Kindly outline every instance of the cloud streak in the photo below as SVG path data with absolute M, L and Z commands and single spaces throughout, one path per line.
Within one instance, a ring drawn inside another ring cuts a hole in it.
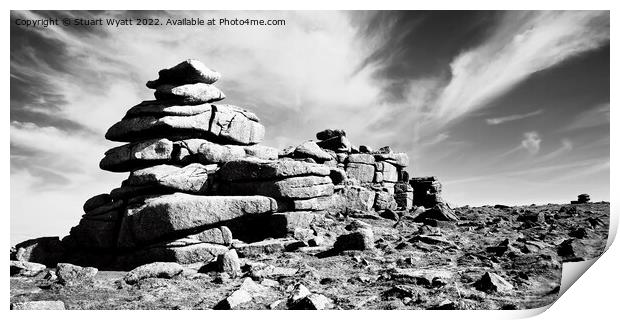
M 528 118 L 539 115 L 543 113 L 543 109 L 541 109 L 528 113 L 522 114 L 518 114 L 501 117 L 494 118 L 490 118 L 486 119 L 486 123 L 490 125 L 497 125 L 502 124 L 508 122 L 520 120 Z

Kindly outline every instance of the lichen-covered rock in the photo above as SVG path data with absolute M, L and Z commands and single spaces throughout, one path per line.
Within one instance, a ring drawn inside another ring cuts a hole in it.
M 208 229 L 196 234 L 188 236 L 188 238 L 198 240 L 202 242 L 209 243 L 217 244 L 226 245 L 226 246 L 231 244 L 233 240 L 232 232 L 228 227 L 224 226 Z
M 375 200 L 374 207 L 376 210 L 395 210 L 397 206 L 397 204 L 395 200 L 393 195 L 385 191 L 377 191 L 376 194 Z
M 344 198 L 346 203 L 345 208 L 349 210 L 370 211 L 374 204 L 375 196 L 375 192 L 371 190 L 358 186 L 346 186 L 343 190 L 342 194 Z
M 511 291 L 514 289 L 513 285 L 500 276 L 492 272 L 486 272 L 479 280 L 474 283 L 475 288 L 481 291 L 490 292 L 495 292 L 506 293 Z

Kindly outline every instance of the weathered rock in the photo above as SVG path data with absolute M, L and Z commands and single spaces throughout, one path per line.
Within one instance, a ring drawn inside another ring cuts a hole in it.
M 54 267 L 60 260 L 64 254 L 64 249 L 59 237 L 43 237 L 41 238 L 32 239 L 21 242 L 15 245 L 15 249 L 14 260 L 31 262 L 43 264 L 49 267 Z
M 244 181 L 267 180 L 290 177 L 314 175 L 319 176 L 328 176 L 330 173 L 330 168 L 322 165 L 290 160 L 267 161 L 256 159 L 242 159 L 228 162 L 222 166 L 218 172 L 220 179 L 227 181 Z
M 350 250 L 368 250 L 374 248 L 374 234 L 372 230 L 367 228 L 365 229 L 359 229 L 351 233 L 339 236 L 334 244 L 334 249 L 339 251 Z
M 327 161 L 333 159 L 330 154 L 319 147 L 316 142 L 312 141 L 306 141 L 295 148 L 293 153 L 294 157 L 299 158 L 312 158 L 319 161 Z
M 157 100 L 169 100 L 183 104 L 199 104 L 215 102 L 222 100 L 226 97 L 223 92 L 213 85 L 201 83 L 196 83 L 194 84 L 175 85 L 163 84 L 157 87 L 154 94 Z
M 313 176 L 304 176 L 300 177 L 292 177 L 275 181 L 230 182 L 221 184 L 218 188 L 218 191 L 223 194 L 252 195 L 259 195 L 276 198 L 301 199 L 309 199 L 317 197 L 328 196 L 332 195 L 334 191 L 334 187 L 329 177 Z
M 316 134 L 316 138 L 319 140 L 325 140 L 336 137 L 345 136 L 346 136 L 346 132 L 344 130 L 336 129 L 326 129 L 317 133 Z
M 209 243 L 225 245 L 227 246 L 231 244 L 233 239 L 232 233 L 229 228 L 225 226 L 220 226 L 222 227 L 218 227 L 205 230 L 197 234 L 191 235 L 187 238 L 198 240 L 202 242 Z
M 378 161 L 384 161 L 400 168 L 409 166 L 409 159 L 406 153 L 377 153 L 374 158 Z
M 259 196 L 199 196 L 180 193 L 176 193 L 146 199 L 142 206 L 128 210 L 127 216 L 123 219 L 119 236 L 119 247 L 131 246 L 135 244 L 148 243 L 172 234 L 177 234 L 181 232 L 188 232 L 200 228 L 207 229 L 215 224 L 233 220 L 248 215 L 261 214 L 275 212 L 277 208 L 276 201 L 270 198 Z
M 122 172 L 164 163 L 170 161 L 173 151 L 173 142 L 167 139 L 153 139 L 145 141 L 132 143 L 113 148 L 107 151 L 104 156 L 99 165 L 101 169 L 114 172 Z
M 346 209 L 351 210 L 370 211 L 374 204 L 375 196 L 375 192 L 371 190 L 362 187 L 356 186 L 346 186 L 343 190 L 343 195 L 345 199 L 346 203 Z
M 118 257 L 117 263 L 121 268 L 132 269 L 138 266 L 154 262 L 175 262 L 181 264 L 188 264 L 211 261 L 219 255 L 229 251 L 228 247 L 222 245 L 207 243 L 203 243 L 197 240 L 184 238 L 178 240 L 158 243 L 132 252 L 129 252 Z
M 390 209 L 387 209 L 380 213 L 380 216 L 387 219 L 398 221 L 400 218 L 400 216 L 394 211 Z
M 300 210 L 307 211 L 305 210 L 315 211 L 319 211 L 328 210 L 334 207 L 334 196 L 323 196 L 321 197 L 317 197 L 309 199 L 299 200 L 292 200 L 292 206 L 291 210 Z
M 324 214 L 316 213 L 308 211 L 293 211 L 289 212 L 283 212 L 275 213 L 269 217 L 269 228 L 272 232 L 272 236 L 277 237 L 283 237 L 289 234 L 293 234 L 295 229 L 300 228 L 310 228 L 313 224 L 321 222 L 324 218 Z
M 147 101 L 144 101 L 137 105 L 129 109 L 123 119 L 136 118 L 134 117 L 147 116 L 161 117 L 168 116 L 191 116 L 206 113 L 212 113 L 212 104 L 182 105 L 164 101 L 152 100 Z
M 241 273 L 241 264 L 237 253 L 233 248 L 227 252 L 218 256 L 216 262 L 218 267 L 218 271 L 228 273 L 232 278 L 239 276 Z
M 147 82 L 147 87 L 153 89 L 163 84 L 184 84 L 199 83 L 212 84 L 219 80 L 221 76 L 219 72 L 213 70 L 207 67 L 200 61 L 192 59 L 189 59 L 167 69 L 163 69 L 159 71 L 159 79 Z
M 368 182 L 372 182 L 375 177 L 375 166 L 371 165 L 359 163 L 348 163 L 346 167 L 346 171 L 347 177 L 356 179 L 363 183 Z
M 112 210 L 107 213 L 96 216 L 86 216 L 80 220 L 79 224 L 70 230 L 70 236 L 62 240 L 70 247 L 90 248 L 101 249 L 109 249 L 116 248 L 117 242 L 118 232 L 120 225 L 120 219 L 122 212 L 116 210 Z
M 83 215 L 84 218 L 94 220 L 102 220 L 106 221 L 115 220 L 118 218 L 119 211 L 123 210 L 126 204 L 125 201 L 119 200 L 114 200 L 114 196 L 109 196 L 112 200 L 107 203 L 89 210 Z
M 46 266 L 42 264 L 30 262 L 22 261 L 18 261 L 10 260 L 10 276 L 16 276 L 31 277 L 36 276 L 45 270 Z
M 414 221 L 419 222 L 423 222 L 428 219 L 436 220 L 441 221 L 457 221 L 458 218 L 452 209 L 446 204 L 442 202 L 437 204 L 431 208 L 426 210 L 413 218 Z
M 19 302 L 11 303 L 10 308 L 12 310 L 65 310 L 65 305 L 63 301 L 55 300 L 48 301 L 33 301 Z
M 385 162 L 383 166 L 382 174 L 383 178 L 383 181 L 388 182 L 398 182 L 398 175 L 397 168 L 393 165 L 387 162 Z
M 321 294 L 312 293 L 301 299 L 295 302 L 291 309 L 296 310 L 322 310 L 329 309 L 333 304 L 332 300 Z
M 91 267 L 82 267 L 67 263 L 58 263 L 56 270 L 56 275 L 60 284 L 71 286 L 76 285 L 87 283 L 92 281 L 97 273 L 99 269 Z
M 84 212 L 86 213 L 104 205 L 108 204 L 112 202 L 112 199 L 109 194 L 101 194 L 94 196 L 89 199 L 84 203 L 83 208 Z
M 372 153 L 374 151 L 371 147 L 364 145 L 360 145 L 359 148 L 360 153 Z
M 397 206 L 397 204 L 395 200 L 393 195 L 387 192 L 383 191 L 378 191 L 375 198 L 374 207 L 377 210 L 395 210 Z
M 291 240 L 281 239 L 274 239 L 270 240 L 266 240 L 247 244 L 243 243 L 233 243 L 233 247 L 241 257 L 257 257 L 262 255 L 266 255 L 278 253 L 284 251 L 287 244 L 291 243 Z
M 588 253 L 586 248 L 581 240 L 573 239 L 566 239 L 559 244 L 557 248 L 557 252 L 559 256 L 561 256 L 564 261 L 581 261 L 588 257 Z
M 474 283 L 474 287 L 480 291 L 505 293 L 509 292 L 513 290 L 513 285 L 508 282 L 500 276 L 494 273 L 490 272 L 486 272 L 479 280 Z
M 227 105 L 213 105 L 213 112 L 206 112 L 190 116 L 169 116 L 157 117 L 148 115 L 121 120 L 112 126 L 106 133 L 106 138 L 113 141 L 130 142 L 140 141 L 148 139 L 180 137 L 203 138 L 218 142 L 248 145 L 259 143 L 263 139 L 265 128 L 259 123 L 251 119 L 245 110 Z
M 126 283 L 131 284 L 137 283 L 141 280 L 149 278 L 164 278 L 169 279 L 175 277 L 183 272 L 183 268 L 180 264 L 173 262 L 153 262 L 136 268 L 127 273 L 123 279 Z
M 251 302 L 254 298 L 264 296 L 268 290 L 268 288 L 256 283 L 249 277 L 244 279 L 242 285 L 227 298 L 219 302 L 213 309 L 227 310 L 236 309 L 240 306 L 247 303 Z
M 339 153 L 347 153 L 351 152 L 351 144 L 345 135 L 337 136 L 330 138 L 317 142 L 318 146 L 324 149 L 332 150 Z
M 372 154 L 368 154 L 360 153 L 358 154 L 351 154 L 347 157 L 346 162 L 353 163 L 359 163 L 373 165 L 375 164 L 375 158 Z
M 333 184 L 336 185 L 342 184 L 346 179 L 347 178 L 346 173 L 346 171 L 340 168 L 330 168 L 330 173 L 329 175 L 331 179 Z
M 419 285 L 430 287 L 435 286 L 440 283 L 445 283 L 450 280 L 454 277 L 454 273 L 452 271 L 444 269 L 426 269 L 410 268 L 406 269 L 396 268 L 391 272 L 391 278 L 400 282 L 407 282 Z
M 184 167 L 180 167 L 169 165 L 160 165 L 134 171 L 130 175 L 125 184 L 131 186 L 153 186 L 159 188 L 170 189 L 187 193 L 206 194 L 209 189 L 209 180 L 217 169 L 217 165 L 205 165 L 194 163 Z

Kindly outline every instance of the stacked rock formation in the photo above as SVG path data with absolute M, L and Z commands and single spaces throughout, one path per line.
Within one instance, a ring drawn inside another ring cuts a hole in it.
M 245 108 L 217 103 L 226 97 L 214 84 L 221 76 L 197 60 L 187 60 L 171 68 L 160 71 L 158 79 L 148 82 L 147 87 L 155 90 L 155 100 L 144 101 L 129 109 L 121 120 L 112 126 L 105 135 L 108 140 L 126 143 L 108 150 L 100 163 L 100 169 L 116 172 L 129 172 L 129 176 L 115 189 L 87 200 L 83 206 L 84 214 L 79 222 L 62 241 L 52 238 L 17 246 L 14 256 L 24 257 L 23 261 L 42 260 L 26 258 L 39 256 L 37 247 L 58 247 L 59 254 L 41 263 L 67 262 L 103 268 L 126 269 L 153 262 L 203 263 L 228 256 L 249 256 L 281 250 L 286 246 L 310 245 L 302 242 L 313 237 L 312 225 L 323 223 L 326 215 L 375 215 L 397 220 L 416 206 L 430 208 L 417 218 L 421 221 L 454 220 L 456 216 L 446 211 L 447 205 L 439 206 L 441 186 L 435 178 L 410 178 L 407 169 L 409 157 L 386 146 L 375 151 L 367 146 L 353 147 L 343 130 L 328 129 L 317 133 L 316 138 L 281 151 L 258 144 L 264 139 L 265 129 L 256 115 Z M 372 248 L 372 233 L 357 230 L 347 241 L 340 241 L 338 247 Z
M 208 68 L 197 60 L 187 60 L 171 68 L 159 71 L 159 79 L 147 82 L 147 87 L 155 89 L 155 100 L 143 102 L 129 109 L 123 119 L 112 126 L 105 135 L 108 140 L 128 143 L 107 151 L 99 164 L 102 169 L 115 172 L 130 172 L 129 177 L 108 194 L 98 195 L 86 201 L 83 208 L 85 213 L 80 222 L 63 241 L 71 252 L 81 249 L 111 253 L 109 263 L 128 267 L 154 261 L 174 261 L 185 263 L 204 261 L 227 251 L 233 239 L 232 232 L 226 225 L 253 215 L 272 214 L 278 207 L 273 199 L 253 193 L 247 196 L 217 196 L 215 192 L 215 172 L 225 163 L 250 157 L 256 160 L 275 160 L 278 156 L 278 149 L 257 145 L 264 137 L 265 130 L 254 113 L 236 106 L 212 103 L 224 99 L 225 95 L 213 85 L 220 77 L 219 73 Z

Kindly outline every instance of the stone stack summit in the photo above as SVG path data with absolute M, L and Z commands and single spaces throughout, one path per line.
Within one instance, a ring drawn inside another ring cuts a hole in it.
M 17 260 L 46 263 L 53 266 L 55 262 L 66 262 L 109 269 L 130 269 L 150 262 L 206 263 L 234 249 L 242 257 L 320 245 L 315 241 L 309 241 L 316 233 L 315 226 L 344 217 L 372 216 L 397 220 L 411 212 L 424 213 L 419 220 L 455 220 L 455 215 L 443 213 L 450 208 L 441 201 L 439 182 L 434 178 L 410 178 L 407 169 L 409 158 L 405 153 L 394 152 L 389 146 L 375 150 L 367 146 L 353 146 L 343 130 L 326 129 L 317 133 L 316 138 L 282 150 L 258 144 L 264 139 L 265 129 L 255 114 L 245 108 L 217 103 L 225 98 L 224 93 L 214 85 L 222 76 L 196 60 L 187 60 L 171 68 L 160 70 L 158 79 L 146 82 L 147 88 L 154 89 L 155 100 L 144 101 L 130 108 L 122 119 L 107 130 L 106 138 L 124 144 L 107 151 L 100 163 L 100 169 L 115 172 L 129 172 L 128 176 L 117 189 L 89 198 L 83 205 L 84 213 L 80 221 L 62 241 L 46 238 L 34 239 L 15 246 Z M 364 248 L 372 247 L 372 236 L 364 234 Z

